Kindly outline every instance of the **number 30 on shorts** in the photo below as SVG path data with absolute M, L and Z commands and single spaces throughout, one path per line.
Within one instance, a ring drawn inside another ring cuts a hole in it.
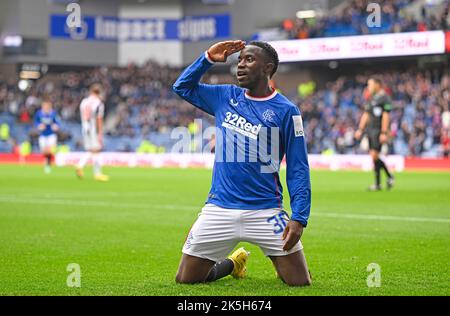
M 274 232 L 275 234 L 279 234 L 283 232 L 286 227 L 288 220 L 289 222 L 289 217 L 287 213 L 284 211 L 283 211 L 279 213 L 278 214 L 268 218 L 266 222 L 270 223 L 274 225 Z

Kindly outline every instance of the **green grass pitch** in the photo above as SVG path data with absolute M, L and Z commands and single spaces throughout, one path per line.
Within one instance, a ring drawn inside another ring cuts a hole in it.
M 313 278 L 313 285 L 306 288 L 290 288 L 277 279 L 270 262 L 257 247 L 244 243 L 251 253 L 248 265 L 248 277 L 240 281 L 229 277 L 210 284 L 194 285 L 177 285 L 174 279 L 186 235 L 200 210 L 209 190 L 211 170 L 177 169 L 105 168 L 112 180 L 107 183 L 94 182 L 88 169 L 84 181 L 77 180 L 71 168 L 55 168 L 50 175 L 45 175 L 41 166 L 4 166 L 0 167 L 0 295 L 270 295 L 450 295 L 450 173 L 403 172 L 397 174 L 396 186 L 392 192 L 369 193 L 363 190 L 372 182 L 372 173 L 312 171 L 313 204 L 309 225 L 302 238 L 306 255 Z M 67 287 L 66 280 L 70 273 L 65 270 L 70 263 L 78 263 L 81 269 L 81 288 Z M 369 273 L 366 268 L 371 262 L 381 266 L 381 286 L 368 288 L 366 281 Z M 287 191 L 285 186 L 285 207 L 289 208 Z

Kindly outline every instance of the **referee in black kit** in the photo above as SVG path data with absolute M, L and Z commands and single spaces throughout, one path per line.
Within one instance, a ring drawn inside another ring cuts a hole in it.
M 375 184 L 368 188 L 369 191 L 381 191 L 380 178 L 380 173 L 382 169 L 385 172 L 387 177 L 387 189 L 389 190 L 393 187 L 394 179 L 383 160 L 381 160 L 379 156 L 382 145 L 388 142 L 388 138 L 390 122 L 390 117 L 389 113 L 392 108 L 392 103 L 390 98 L 386 93 L 382 86 L 382 83 L 380 79 L 373 77 L 368 80 L 367 88 L 369 95 L 365 109 L 360 121 L 358 129 L 355 134 L 355 139 L 360 140 L 365 130 L 367 132 L 369 143 L 370 154 L 374 164 L 375 180 Z

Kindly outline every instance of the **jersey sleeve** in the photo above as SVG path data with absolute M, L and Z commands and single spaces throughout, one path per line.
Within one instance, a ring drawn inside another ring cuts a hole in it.
M 302 118 L 299 109 L 295 106 L 291 106 L 284 118 L 282 132 L 284 150 L 285 148 L 287 169 L 286 174 L 286 180 L 291 202 L 292 215 L 291 219 L 299 222 L 306 227 L 309 219 L 311 204 L 311 192 L 310 175 L 306 144 L 303 127 Z
M 386 95 L 382 98 L 382 107 L 384 112 L 388 112 L 389 113 L 392 109 L 392 101 L 390 97 Z
M 56 112 L 54 112 L 53 115 L 53 124 L 57 124 L 55 125 L 60 126 L 60 122 L 58 118 L 58 116 Z
M 40 111 L 37 111 L 34 117 L 34 124 L 37 128 L 38 126 L 41 122 L 41 118 Z
M 99 118 L 104 118 L 104 107 L 105 109 L 104 103 L 101 102 L 98 106 L 96 112 L 96 117 Z
M 197 60 L 184 70 L 173 85 L 173 91 L 183 99 L 209 114 L 214 115 L 222 102 L 223 96 L 229 88 L 229 85 L 211 85 L 200 83 L 200 80 L 203 75 L 214 63 L 209 58 L 206 52 L 204 53 Z

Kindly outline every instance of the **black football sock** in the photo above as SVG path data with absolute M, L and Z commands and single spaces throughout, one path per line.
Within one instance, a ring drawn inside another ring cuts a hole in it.
M 222 261 L 217 263 L 213 266 L 206 279 L 206 282 L 210 282 L 215 281 L 228 275 L 232 272 L 234 268 L 234 264 L 232 260 L 230 259 L 226 259 Z
M 380 161 L 379 159 L 374 162 L 375 181 L 375 185 L 378 187 L 380 187 L 380 174 L 381 166 L 379 162 Z
M 387 167 L 385 163 L 380 159 L 378 159 L 381 169 L 383 169 L 386 174 L 390 179 L 392 176 Z
M 46 156 L 45 154 L 46 164 L 47 166 L 51 166 L 52 156 L 51 154 L 47 154 Z

